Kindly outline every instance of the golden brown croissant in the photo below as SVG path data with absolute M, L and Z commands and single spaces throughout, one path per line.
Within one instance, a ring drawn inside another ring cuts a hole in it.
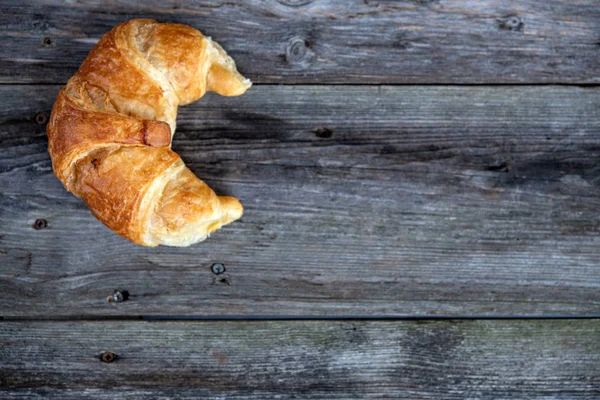
M 180 157 L 169 148 L 176 124 L 177 107 L 195 101 L 209 91 L 228 96 L 241 95 L 251 86 L 250 82 L 238 73 L 234 62 L 219 45 L 189 26 L 178 24 L 162 24 L 155 21 L 138 19 L 119 25 L 103 36 L 76 73 L 59 93 L 53 108 L 47 130 L 53 170 L 68 190 L 84 200 L 95 216 L 112 230 L 136 243 L 147 246 L 167 245 L 186 246 L 203 240 L 212 232 L 241 217 L 243 210 L 238 200 L 232 197 L 218 196 L 186 167 Z

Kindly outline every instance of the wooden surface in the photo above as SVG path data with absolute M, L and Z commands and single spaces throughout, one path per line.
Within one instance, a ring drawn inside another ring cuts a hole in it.
M 597 0 L 568 1 L 564 0 L 521 0 L 517 1 L 495 0 L 461 1 L 435 0 L 329 0 L 175 1 L 58 1 L 4 0 L 0 6 L 0 83 L 64 83 L 75 71 L 99 37 L 117 24 L 131 18 L 141 17 L 190 24 L 219 41 L 235 59 L 242 72 L 257 83 L 542 83 L 598 83 L 600 59 L 600 8 Z
M 58 86 L 1 86 L 0 98 L 11 99 L 0 107 L 3 155 L 0 165 L 2 248 L 0 256 L 6 264 L 0 287 L 6 298 L 0 305 L 0 315 L 145 315 L 149 314 L 240 315 L 506 315 L 599 314 L 600 206 L 600 91 L 596 88 L 548 87 L 459 87 L 258 86 L 242 97 L 226 99 L 212 96 L 181 110 L 173 147 L 195 172 L 219 192 L 240 197 L 246 209 L 243 219 L 217 233 L 204 243 L 187 248 L 143 248 L 118 237 L 93 218 L 84 203 L 66 191 L 52 173 L 43 126 L 35 122 L 36 113 L 49 111 Z M 131 300 L 115 306 L 104 301 L 116 289 L 129 290 Z M 226 275 L 215 276 L 209 268 L 214 263 L 225 263 Z M 36 230 L 31 226 L 40 217 L 48 222 L 46 229 Z
M 504 1 L 402 0 L 102 1 L 3 1 L 0 5 L 0 357 L 0 399 L 288 399 L 396 398 L 401 399 L 600 399 L 600 319 L 531 319 L 535 316 L 599 317 L 600 309 L 600 8 L 597 0 Z M 219 193 L 238 196 L 245 205 L 245 217 L 190 248 L 142 248 L 108 231 L 52 174 L 44 128 L 55 96 L 103 33 L 122 21 L 139 17 L 191 24 L 221 43 L 255 85 L 241 98 L 211 96 L 181 109 L 173 147 L 192 169 Z M 112 364 L 99 360 L 102 351 L 119 354 Z M 217 275 L 210 268 L 223 263 L 226 272 Z M 467 316 L 467 320 L 446 320 L 448 316 Z M 123 302 L 106 301 L 112 295 Z
M 381 322 L 350 321 L 256 322 L 8 322 L 0 323 L 0 386 L 0 397 L 15 399 L 146 399 L 150 398 L 319 399 L 381 398 L 408 399 L 590 399 L 600 397 L 600 320 L 512 321 L 495 321 Z M 97 356 L 108 351 L 120 357 L 111 363 L 102 362 Z

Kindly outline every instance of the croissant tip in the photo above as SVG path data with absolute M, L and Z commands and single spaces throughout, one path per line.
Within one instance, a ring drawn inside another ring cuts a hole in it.
M 252 83 L 250 79 L 246 78 L 244 78 L 241 82 L 239 93 L 236 93 L 236 95 L 240 95 L 245 93 L 248 89 L 252 87 L 253 84 Z
M 223 215 L 222 220 L 223 224 L 227 224 L 236 220 L 240 218 L 243 214 L 243 207 L 239 200 L 233 197 L 225 196 L 218 196 L 223 210 Z

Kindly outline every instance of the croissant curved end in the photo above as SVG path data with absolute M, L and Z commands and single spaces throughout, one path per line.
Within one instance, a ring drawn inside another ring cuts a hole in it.
M 211 65 L 207 77 L 207 90 L 213 91 L 224 96 L 237 96 L 242 94 L 251 87 L 252 83 L 249 79 L 243 77 L 237 70 L 235 64 L 219 44 L 207 37 L 208 43 L 209 53 L 214 61 Z
M 242 217 L 243 211 L 243 207 L 239 200 L 233 197 L 225 196 L 219 196 L 219 199 L 224 212 L 223 213 L 223 224 L 227 224 L 232 222 Z
M 217 229 L 240 218 L 244 212 L 241 203 L 233 197 L 219 196 L 188 169 L 180 158 L 170 147 L 178 106 L 191 103 L 210 91 L 226 96 L 242 95 L 252 84 L 238 72 L 235 63 L 219 45 L 193 28 L 182 24 L 161 24 L 153 20 L 137 19 L 118 25 L 100 39 L 76 73 L 57 97 L 47 129 L 50 153 L 55 173 L 68 190 L 84 200 L 94 215 L 112 230 L 138 244 L 148 246 L 185 246 L 202 241 Z

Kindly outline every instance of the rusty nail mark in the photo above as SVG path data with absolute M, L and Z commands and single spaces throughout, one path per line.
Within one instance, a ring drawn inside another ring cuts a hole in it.
M 36 219 L 36 220 L 32 225 L 32 227 L 36 230 L 40 230 L 46 228 L 48 225 L 47 221 L 44 219 Z
M 119 356 L 116 354 L 112 352 L 106 351 L 104 351 L 100 353 L 100 357 L 99 357 L 101 361 L 107 363 L 111 363 L 116 360 L 117 360 Z
M 128 300 L 129 296 L 129 292 L 125 290 L 115 290 L 113 294 L 112 295 L 107 297 L 107 302 L 112 303 L 118 303 L 123 302 Z
M 313 130 L 313 131 L 317 137 L 322 138 L 328 138 L 332 137 L 333 133 L 333 131 L 332 130 L 325 127 L 320 127 Z
M 214 274 L 219 275 L 225 272 L 226 270 L 224 264 L 220 263 L 215 263 L 211 265 L 211 270 Z
M 45 112 L 41 112 L 37 114 L 36 113 L 35 119 L 36 123 L 40 125 L 43 125 L 47 123 L 48 121 L 48 116 Z

